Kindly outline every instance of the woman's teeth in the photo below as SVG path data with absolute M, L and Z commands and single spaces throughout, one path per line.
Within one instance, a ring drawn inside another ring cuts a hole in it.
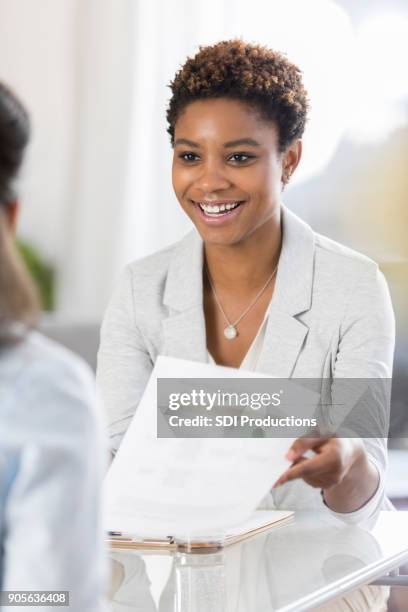
M 224 214 L 240 205 L 241 202 L 234 202 L 226 204 L 218 205 L 210 205 L 198 202 L 199 205 L 202 211 L 209 215 L 217 215 Z

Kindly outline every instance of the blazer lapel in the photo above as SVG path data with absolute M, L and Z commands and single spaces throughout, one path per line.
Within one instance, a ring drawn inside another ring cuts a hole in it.
M 206 344 L 206 335 L 204 315 L 202 307 L 194 307 L 186 311 L 174 314 L 163 321 L 163 325 L 165 341 L 163 352 L 166 355 L 183 359 L 202 362 L 207 362 L 208 358 Z
M 206 332 L 203 305 L 203 287 L 202 280 L 203 258 L 203 244 L 197 232 L 193 229 L 181 242 L 175 255 L 170 262 L 164 295 L 164 304 L 169 307 L 169 316 L 162 321 L 164 336 L 163 354 L 184 359 L 202 362 L 208 362 L 206 343 Z
M 266 326 L 263 348 L 256 368 L 259 372 L 272 375 L 279 378 L 291 378 L 299 354 L 303 345 L 308 332 L 308 328 L 295 318 L 290 315 L 271 306 L 268 317 L 267 328 Z
M 257 367 L 257 371 L 288 379 L 293 373 L 297 359 L 308 334 L 308 326 L 296 317 L 311 308 L 314 256 L 314 234 L 310 227 L 282 205 L 282 220 L 283 236 L 281 253 L 273 298 L 269 309 L 267 326 L 263 346 Z M 169 309 L 169 316 L 163 320 L 164 343 L 163 354 L 195 361 L 208 362 L 203 304 L 203 285 L 202 280 L 203 258 L 203 243 L 197 232 L 193 230 L 181 242 L 169 265 L 164 295 L 164 303 Z
M 257 367 L 257 371 L 271 374 L 276 377 L 287 378 L 292 377 L 297 359 L 306 339 L 308 332 L 308 326 L 296 317 L 311 308 L 314 255 L 314 234 L 310 227 L 287 209 L 282 206 L 282 227 L 283 231 L 282 246 L 274 293 L 268 315 L 268 319 L 263 346 Z

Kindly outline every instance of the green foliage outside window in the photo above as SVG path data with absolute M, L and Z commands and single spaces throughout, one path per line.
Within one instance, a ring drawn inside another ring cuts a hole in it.
M 33 279 L 38 288 L 40 295 L 42 308 L 46 311 L 50 311 L 54 310 L 55 304 L 55 279 L 54 270 L 43 258 L 34 247 L 23 241 L 19 240 L 17 244 L 23 259 Z

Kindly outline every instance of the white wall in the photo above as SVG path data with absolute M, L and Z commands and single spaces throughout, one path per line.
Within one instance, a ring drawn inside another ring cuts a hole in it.
M 129 135 L 132 113 L 132 82 L 134 55 L 134 0 L 0 0 L 0 79 L 11 87 L 27 106 L 33 122 L 33 132 L 24 170 L 21 174 L 19 183 L 22 205 L 18 235 L 34 244 L 57 271 L 57 310 L 63 317 L 71 319 L 98 319 L 102 314 L 123 260 L 118 261 L 116 254 L 123 229 L 123 204 L 127 187 Z
M 135 56 L 134 39 L 134 0 L 87 0 L 79 4 L 78 19 L 77 46 L 78 51 L 76 100 L 78 113 L 72 194 L 72 204 L 69 208 L 69 222 L 66 228 L 67 238 L 64 261 L 59 270 L 58 310 L 64 316 L 73 319 L 98 319 L 102 315 L 116 279 L 125 262 L 117 258 L 121 248 L 123 225 L 128 223 L 124 209 L 126 197 L 128 176 L 131 166 L 129 159 L 129 142 L 133 113 L 133 65 Z
M 0 79 L 14 89 L 29 109 L 33 124 L 33 133 L 25 167 L 20 179 L 23 208 L 20 223 L 19 233 L 38 246 L 49 260 L 59 266 L 63 261 L 71 192 L 75 140 L 76 110 L 75 99 L 76 81 L 76 66 L 77 0 L 0 0 Z

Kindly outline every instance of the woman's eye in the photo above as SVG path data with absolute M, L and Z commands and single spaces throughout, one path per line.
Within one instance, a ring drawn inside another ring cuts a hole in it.
M 186 152 L 179 155 L 179 158 L 187 162 L 192 162 L 197 161 L 198 157 L 196 154 L 190 152 Z
M 239 163 L 244 163 L 254 158 L 254 156 L 244 153 L 235 153 L 230 156 L 228 160 Z

